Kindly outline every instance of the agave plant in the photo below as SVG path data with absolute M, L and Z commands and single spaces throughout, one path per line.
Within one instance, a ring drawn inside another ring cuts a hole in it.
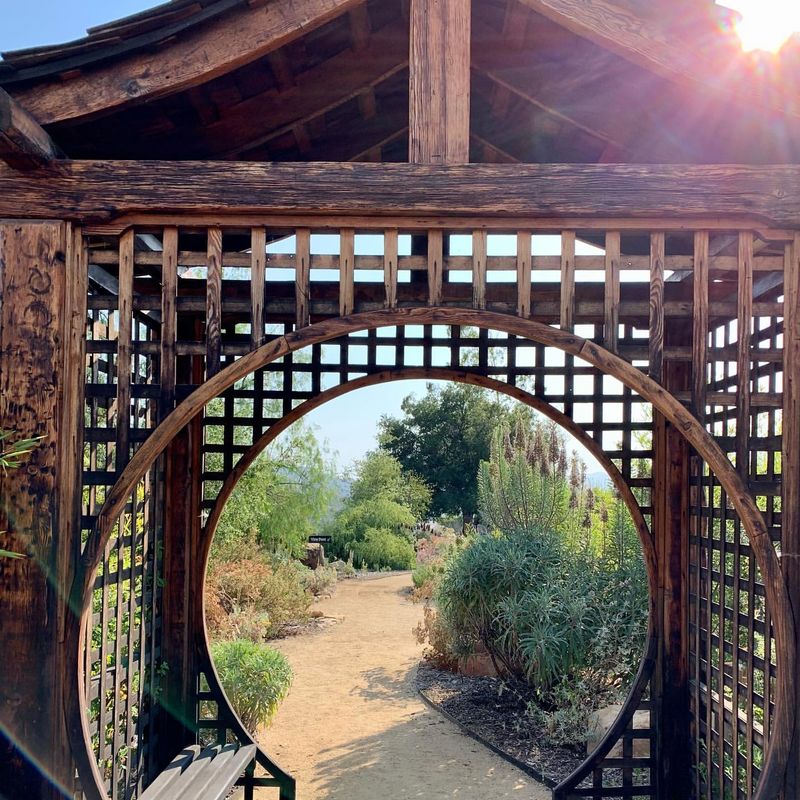
M 10 469 L 15 469 L 19 467 L 43 437 L 39 436 L 11 441 L 16 432 L 0 429 L 0 470 L 5 473 Z M 25 558 L 24 554 L 0 549 L 0 557 L 15 558 Z M 0 531 L 1 535 L 6 531 Z

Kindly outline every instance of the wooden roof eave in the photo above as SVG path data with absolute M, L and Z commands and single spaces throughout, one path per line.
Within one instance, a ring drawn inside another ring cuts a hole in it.
M 242 0 L 220 0 L 231 7 L 202 24 L 193 25 L 163 48 L 155 59 L 149 51 L 139 49 L 123 57 L 92 67 L 65 81 L 59 79 L 18 87 L 8 86 L 14 96 L 43 126 L 58 122 L 85 120 L 191 88 L 266 56 L 364 2 L 366 0 L 281 0 L 239 8 Z M 162 41 L 166 38 L 162 29 L 147 35 Z M 207 11 L 218 8 L 216 4 Z
M 15 169 L 32 169 L 47 165 L 64 155 L 48 134 L 31 115 L 0 87 L 0 158 Z
M 786 91 L 775 97 L 771 92 L 759 92 L 756 85 L 748 86 L 740 69 L 746 59 L 731 39 L 726 48 L 721 38 L 714 40 L 718 50 L 714 59 L 699 54 L 696 44 L 690 41 L 675 42 L 666 29 L 610 0 L 525 0 L 518 0 L 525 6 L 581 37 L 589 40 L 637 65 L 674 82 L 702 92 L 713 94 L 738 106 L 743 100 L 782 116 L 800 118 L 800 104 L 796 92 Z

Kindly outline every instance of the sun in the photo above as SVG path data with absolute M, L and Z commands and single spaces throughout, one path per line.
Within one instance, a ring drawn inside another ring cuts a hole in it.
M 742 17 L 735 27 L 744 51 L 760 50 L 770 52 L 777 52 L 795 32 L 800 32 L 800 2 L 796 0 L 718 0 L 718 4 L 739 12 Z

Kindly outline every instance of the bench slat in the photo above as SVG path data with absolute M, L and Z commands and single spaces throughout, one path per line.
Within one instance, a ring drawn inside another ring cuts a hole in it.
M 255 745 L 240 747 L 236 745 L 229 745 L 223 749 L 201 773 L 196 775 L 193 781 L 184 788 L 179 796 L 180 800 L 224 800 L 231 788 L 250 762 L 255 756 Z
M 141 796 L 140 800 L 165 800 L 169 795 L 170 788 L 174 787 L 184 773 L 200 754 L 202 748 L 198 745 L 192 745 L 182 750 L 156 778 Z
M 233 785 L 256 755 L 256 746 L 252 744 L 243 746 L 236 744 L 217 745 L 201 749 L 197 744 L 183 749 L 158 776 L 142 795 L 141 800 L 217 800 L 224 800 Z

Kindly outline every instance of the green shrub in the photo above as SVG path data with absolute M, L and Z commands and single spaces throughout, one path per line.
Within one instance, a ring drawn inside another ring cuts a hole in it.
M 647 623 L 647 588 L 641 559 L 631 561 L 623 570 L 569 551 L 555 535 L 531 533 L 480 537 L 449 561 L 435 595 L 440 611 L 438 641 L 449 641 L 454 655 L 469 655 L 482 644 L 510 681 L 523 681 L 535 690 L 538 701 L 529 711 L 554 743 L 584 741 L 585 720 L 598 705 L 619 700 L 620 689 L 632 679 L 642 654 Z
M 274 716 L 280 703 L 288 693 L 293 677 L 292 669 L 285 657 L 274 649 L 245 640 L 226 641 L 212 645 L 212 657 L 224 689 L 234 709 L 247 729 L 254 733 L 262 726 L 268 725 Z
M 306 590 L 316 597 L 319 597 L 331 593 L 336 585 L 338 580 L 338 575 L 337 570 L 333 565 L 320 566 L 315 570 L 308 569 L 303 575 L 303 580 Z
M 313 596 L 306 589 L 304 573 L 311 571 L 296 562 L 274 558 L 252 558 L 231 562 L 212 563 L 207 580 L 207 614 L 212 636 L 216 638 L 247 638 L 257 641 L 279 637 L 288 624 L 306 621 Z
M 349 547 L 353 554 L 356 565 L 377 570 L 385 568 L 400 570 L 407 570 L 413 567 L 415 559 L 415 553 L 413 545 L 404 537 L 384 529 L 368 529 L 365 533 L 363 540 L 350 542 Z

